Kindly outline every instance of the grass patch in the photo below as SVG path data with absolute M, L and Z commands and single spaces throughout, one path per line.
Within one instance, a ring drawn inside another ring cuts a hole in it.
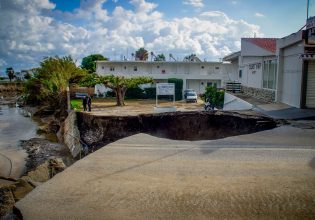
M 72 99 L 70 103 L 71 103 L 71 109 L 80 110 L 84 109 L 83 108 L 82 103 L 82 99 Z

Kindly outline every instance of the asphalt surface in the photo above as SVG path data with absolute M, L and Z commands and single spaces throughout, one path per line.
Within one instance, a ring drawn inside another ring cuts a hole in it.
M 217 140 L 207 141 L 180 141 L 158 138 L 145 134 L 138 134 L 118 141 L 108 145 L 79 161 L 47 182 L 37 188 L 16 204 L 23 214 L 24 219 L 286 219 L 315 219 L 315 129 L 302 123 L 291 126 L 283 126 L 267 131 Z

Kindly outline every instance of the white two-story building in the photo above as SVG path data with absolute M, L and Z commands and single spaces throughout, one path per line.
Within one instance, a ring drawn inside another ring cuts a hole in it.
M 96 72 L 100 75 L 108 75 L 110 74 L 128 77 L 137 76 L 145 76 L 152 77 L 157 83 L 166 82 L 170 78 L 176 78 L 183 79 L 183 89 L 194 89 L 199 94 L 204 94 L 206 86 L 216 86 L 220 88 L 224 86 L 226 82 L 231 80 L 232 71 L 233 69 L 232 64 L 220 62 L 200 62 L 178 61 L 96 61 Z

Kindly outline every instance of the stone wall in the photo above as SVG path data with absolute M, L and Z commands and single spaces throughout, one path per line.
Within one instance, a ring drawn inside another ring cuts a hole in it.
M 244 94 L 254 97 L 258 99 L 260 99 L 267 102 L 274 102 L 275 100 L 275 92 L 274 90 L 262 89 L 258 88 L 248 87 L 242 85 L 242 90 Z
M 80 153 L 82 149 L 82 145 L 80 141 L 80 132 L 77 126 L 77 116 L 75 111 L 70 111 L 72 112 L 69 112 L 68 116 L 64 122 L 63 140 L 64 144 L 68 147 L 73 157 L 76 158 Z

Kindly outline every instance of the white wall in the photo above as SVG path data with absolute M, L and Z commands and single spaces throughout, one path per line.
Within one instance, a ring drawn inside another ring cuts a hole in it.
M 215 82 L 217 84 L 217 88 L 221 88 L 222 87 L 221 82 L 220 80 L 213 80 L 205 79 L 201 80 L 187 79 L 186 84 L 186 89 L 193 89 L 195 90 L 197 94 L 204 94 L 205 92 L 205 88 L 207 87 L 208 83 L 212 83 L 212 86 Z
M 262 48 L 250 42 L 249 42 L 245 39 L 241 39 L 241 56 L 260 56 L 258 57 L 266 56 L 270 56 L 274 55 L 273 53 Z
M 240 82 L 239 73 L 239 67 L 238 62 L 232 62 L 230 66 L 225 66 L 227 74 L 227 79 L 228 77 L 227 81 L 238 82 Z
M 262 75 L 263 61 L 263 57 L 242 57 L 242 62 L 240 66 L 240 68 L 242 71 L 242 78 L 239 79 L 239 80 L 244 86 L 256 88 L 262 88 Z M 254 70 L 249 69 L 249 65 L 252 64 L 257 64 L 260 63 L 260 68 L 252 69 Z
M 226 63 L 206 62 L 142 62 L 124 61 L 126 62 L 118 61 L 107 61 L 103 62 L 97 62 L 97 73 L 101 75 L 106 75 L 110 74 L 128 76 L 147 76 L 151 77 L 156 80 L 165 80 L 169 78 L 178 78 L 183 79 L 184 83 L 183 88 L 191 88 L 195 89 L 197 93 L 204 93 L 207 82 L 217 82 L 218 87 L 222 87 L 226 81 L 230 81 L 229 75 L 232 75 L 231 71 L 234 71 L 231 64 Z M 185 84 L 188 80 L 193 83 L 189 87 Z M 110 71 L 111 66 L 115 68 L 114 71 Z M 137 66 L 137 71 L 134 71 L 134 66 Z M 162 70 L 165 70 L 165 73 L 162 73 Z
M 295 107 L 300 108 L 301 90 L 302 71 L 303 65 L 303 60 L 299 58 L 299 54 L 304 53 L 304 47 L 299 45 L 299 43 L 297 43 L 283 49 L 283 72 L 278 74 L 282 74 L 282 81 L 281 90 L 279 91 L 280 95 L 279 97 L 279 101 L 284 103 Z

